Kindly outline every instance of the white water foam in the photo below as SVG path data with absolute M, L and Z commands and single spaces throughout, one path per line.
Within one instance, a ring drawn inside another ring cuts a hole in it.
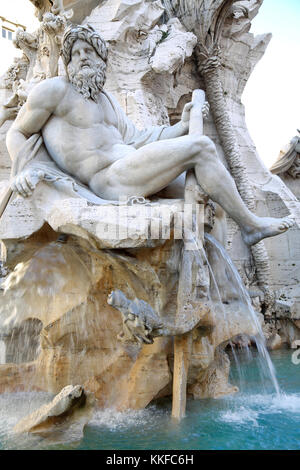
M 238 409 L 234 410 L 229 410 L 221 413 L 219 419 L 224 422 L 236 424 L 241 424 L 250 423 L 255 426 L 258 426 L 257 417 L 258 419 L 259 414 L 258 412 L 252 409 L 248 408 L 246 408 L 242 406 Z
M 244 397 L 244 400 L 247 400 L 249 406 L 254 406 L 260 408 L 260 413 L 268 414 L 287 412 L 293 413 L 300 414 L 300 394 L 291 394 L 281 393 L 281 396 L 273 395 L 261 395 L 261 394 Z
M 121 412 L 114 409 L 97 410 L 89 424 L 93 426 L 109 428 L 110 430 L 117 431 L 124 429 L 143 426 L 147 422 L 147 428 L 151 427 L 155 428 L 157 425 L 157 420 L 169 415 L 168 411 L 158 410 L 155 406 L 151 406 L 146 409 L 140 410 L 128 410 Z
M 14 426 L 24 417 L 30 414 L 37 409 L 50 401 L 54 397 L 51 394 L 43 392 L 21 392 L 17 393 L 5 393 L 0 396 L 0 440 L 6 449 L 31 448 L 37 444 L 40 439 L 39 437 L 27 435 L 16 435 L 13 431 Z
M 282 415 L 291 414 L 294 416 L 300 415 L 300 394 L 287 394 L 283 393 L 279 396 L 275 395 L 264 395 L 260 394 L 235 397 L 237 399 L 228 398 L 228 403 L 229 409 L 220 413 L 218 420 L 235 425 L 252 424 L 250 425 L 259 426 L 258 419 L 266 415 L 284 414 Z

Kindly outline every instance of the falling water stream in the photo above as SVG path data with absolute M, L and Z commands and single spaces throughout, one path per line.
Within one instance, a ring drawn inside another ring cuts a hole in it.
M 263 376 L 270 379 L 278 397 L 280 394 L 280 390 L 276 376 L 276 373 L 265 344 L 265 340 L 261 325 L 252 305 L 250 296 L 237 270 L 225 249 L 216 239 L 209 234 L 205 234 L 205 238 L 206 242 L 212 245 L 217 251 L 224 263 L 230 269 L 231 281 L 235 286 L 235 291 L 239 294 L 239 299 L 245 306 L 246 311 L 250 316 L 258 332 L 254 337 L 258 352 Z M 202 253 L 207 262 L 219 297 L 220 303 L 222 305 L 220 294 L 215 278 L 214 274 L 210 266 L 204 249 L 202 247 Z M 235 354 L 235 359 L 237 362 L 237 358 Z M 197 243 L 196 238 L 194 243 Z

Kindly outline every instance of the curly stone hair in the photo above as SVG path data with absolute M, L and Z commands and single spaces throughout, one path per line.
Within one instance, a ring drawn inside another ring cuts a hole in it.
M 107 61 L 108 49 L 105 40 L 95 31 L 93 27 L 87 24 L 88 25 L 72 25 L 65 31 L 62 42 L 62 48 L 61 53 L 63 61 L 66 67 L 69 63 L 71 59 L 72 48 L 76 40 L 80 39 L 85 41 L 92 45 L 95 50 L 100 57 L 105 63 Z

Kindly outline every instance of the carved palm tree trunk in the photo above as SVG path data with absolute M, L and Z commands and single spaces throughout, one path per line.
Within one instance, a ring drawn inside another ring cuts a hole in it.
M 249 182 L 246 169 L 241 160 L 239 146 L 237 140 L 235 131 L 228 112 L 219 71 L 220 63 L 219 52 L 218 47 L 215 47 L 214 53 L 208 55 L 198 46 L 196 49 L 196 54 L 198 69 L 204 80 L 205 84 L 207 98 L 210 104 L 216 127 L 231 173 L 235 181 L 238 190 L 242 198 L 249 210 L 255 211 L 255 201 L 253 191 Z M 269 275 L 270 271 L 268 255 L 263 242 L 261 242 L 251 247 L 252 253 L 256 267 L 257 280 L 260 286 L 268 297 L 269 283 Z
M 224 151 L 230 170 L 242 199 L 251 211 L 255 211 L 255 203 L 253 191 L 249 182 L 246 169 L 242 162 L 240 151 L 236 135 L 225 100 L 220 73 L 220 43 L 225 21 L 229 17 L 233 4 L 238 0 L 163 0 L 166 11 L 169 17 L 177 17 L 186 29 L 194 33 L 198 39 L 198 44 L 195 51 L 199 72 L 205 81 L 206 93 Z M 263 242 L 261 242 L 251 248 L 252 253 L 255 264 L 258 283 L 265 292 L 267 303 L 270 303 L 269 280 L 269 264 L 268 255 Z
M 253 193 L 248 180 L 245 167 L 241 162 L 240 153 L 233 126 L 228 112 L 223 89 L 220 77 L 219 70 L 220 61 L 217 55 L 207 57 L 206 60 L 202 60 L 203 53 L 199 52 L 199 48 L 197 48 L 196 53 L 198 69 L 205 82 L 206 95 L 211 107 L 211 111 L 213 115 L 218 134 L 225 154 L 231 173 L 236 183 L 239 193 L 249 209 L 254 211 L 255 203 Z

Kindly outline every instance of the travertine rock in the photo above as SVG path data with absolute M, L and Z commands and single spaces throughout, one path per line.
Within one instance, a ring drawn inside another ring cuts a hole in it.
M 180 23 L 178 19 L 172 19 L 165 27 L 165 34 L 166 38 L 161 37 L 161 41 L 157 43 L 155 51 L 151 61 L 152 69 L 157 73 L 165 73 L 172 74 L 180 69 L 184 65 L 186 58 L 191 56 L 198 40 L 193 33 L 187 32 L 185 30 Z M 164 31 L 156 27 L 160 31 Z
M 282 319 L 277 322 L 278 335 L 279 334 L 280 335 L 282 342 L 282 344 L 286 344 L 287 346 L 292 347 L 293 343 L 300 340 L 300 328 L 299 321 L 295 320 L 295 321 L 288 319 Z
M 267 347 L 269 350 L 273 350 L 280 349 L 282 346 L 282 340 L 279 334 L 278 333 L 274 333 L 267 341 Z
M 166 241 L 164 245 L 153 248 L 132 249 L 120 251 L 98 250 L 82 238 L 70 236 L 66 243 L 55 241 L 58 235 L 46 226 L 41 231 L 23 241 L 22 247 L 11 240 L 6 242 L 8 267 L 18 266 L 5 279 L 5 290 L 0 300 L 0 312 L 1 324 L 5 324 L 8 337 L 12 327 L 21 331 L 29 318 L 35 318 L 42 323 L 40 350 L 36 351 L 35 361 L 32 365 L 29 381 L 27 372 L 23 373 L 24 365 L 12 369 L 15 378 L 11 381 L 7 377 L 7 365 L 0 366 L 0 390 L 5 391 L 26 388 L 45 390 L 57 393 L 69 383 L 82 383 L 84 388 L 94 393 L 100 406 L 115 406 L 121 409 L 145 407 L 153 398 L 167 391 L 172 379 L 172 338 L 156 338 L 153 345 L 131 347 L 118 341 L 117 337 L 122 328 L 122 318 L 120 313 L 107 304 L 107 297 L 113 289 L 119 288 L 131 299 L 137 297 L 147 302 L 164 318 L 170 322 L 175 316 L 181 241 Z M 240 333 L 251 334 L 256 333 L 246 308 L 236 303 L 226 306 L 226 314 L 222 310 L 211 312 L 204 317 L 200 313 L 199 335 L 195 336 L 189 382 L 195 385 L 199 373 L 207 368 L 214 360 L 214 349 Z M 224 315 L 229 321 L 224 325 Z M 14 305 L 13 312 L 9 305 Z M 31 304 L 30 310 L 25 306 Z
M 285 149 L 281 151 L 277 160 L 272 166 L 270 170 L 273 174 L 280 175 L 282 177 L 289 176 L 295 179 L 300 178 L 300 139 L 299 134 L 292 139 L 290 143 Z M 300 134 L 300 131 L 297 132 Z
M 230 367 L 230 362 L 228 357 L 224 351 L 220 350 L 216 353 L 215 360 L 204 370 L 198 375 L 196 383 L 188 387 L 188 393 L 192 394 L 193 398 L 197 399 L 202 398 L 218 398 L 224 395 L 236 393 L 239 388 L 228 383 L 228 379 Z
M 40 434 L 44 436 L 50 433 L 54 433 L 68 432 L 69 427 L 76 425 L 82 429 L 92 416 L 94 401 L 91 395 L 86 393 L 82 386 L 78 385 L 68 385 L 48 404 L 44 405 L 40 408 L 21 420 L 14 428 L 14 433 L 29 433 Z
M 15 364 L 13 362 L 6 364 L 0 364 L 0 393 L 14 392 L 34 390 L 34 386 L 33 385 L 36 372 L 36 365 L 33 361 L 32 363 Z

